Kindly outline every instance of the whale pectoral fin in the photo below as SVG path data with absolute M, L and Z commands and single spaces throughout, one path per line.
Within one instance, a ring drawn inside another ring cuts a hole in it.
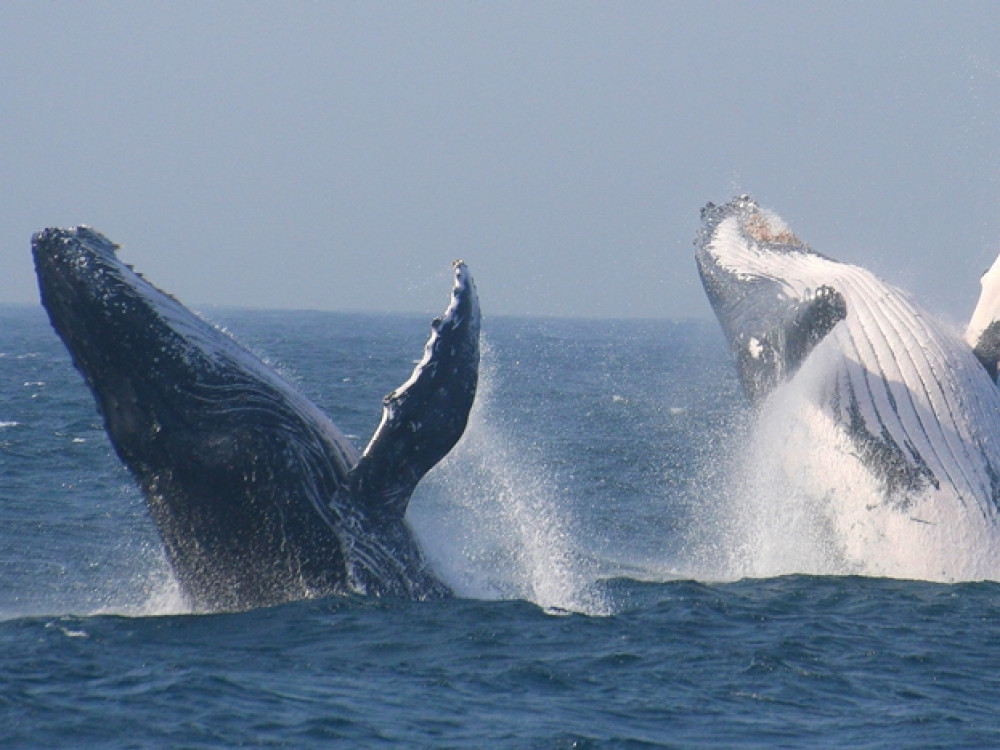
M 847 313 L 846 303 L 842 295 L 832 287 L 824 285 L 815 290 L 809 298 L 796 305 L 786 326 L 786 344 L 785 361 L 788 374 L 794 373 L 817 344 L 828 335 L 835 325 L 846 317 Z
M 993 321 L 981 332 L 973 346 L 973 353 L 985 368 L 992 380 L 996 381 L 1000 362 L 1000 321 Z
M 779 385 L 794 374 L 813 350 L 847 314 L 846 302 L 839 292 L 828 286 L 821 286 L 803 299 L 796 299 L 778 295 L 779 304 L 775 305 L 775 295 L 768 295 L 769 310 L 743 318 L 745 325 L 732 332 L 730 338 L 735 344 L 737 367 L 741 382 L 751 404 L 758 404 Z M 730 320 L 740 320 L 739 315 Z
M 464 432 L 474 399 L 478 381 L 480 310 L 474 283 L 464 263 L 456 261 L 454 265 L 455 277 L 450 304 L 441 318 L 435 319 L 423 356 L 406 382 L 384 398 L 382 419 L 349 479 L 354 497 L 368 502 L 374 514 L 404 515 L 411 495 L 419 480 L 453 448 Z

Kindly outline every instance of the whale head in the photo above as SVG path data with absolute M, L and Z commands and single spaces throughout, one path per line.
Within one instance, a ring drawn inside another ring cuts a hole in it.
M 136 389 L 153 382 L 161 382 L 169 377 L 171 353 L 184 343 L 177 337 L 172 337 L 151 302 L 156 296 L 145 282 L 117 257 L 118 246 L 90 227 L 80 226 L 72 229 L 45 229 L 32 236 L 32 249 L 42 304 L 48 312 L 52 326 L 65 342 L 76 367 L 82 374 L 93 392 L 110 431 L 130 440 L 157 429 L 152 412 L 134 407 L 141 399 Z M 157 347 L 150 347 L 150 332 L 156 332 Z
M 697 265 L 707 292 L 714 306 L 722 296 L 732 296 L 735 290 L 751 285 L 765 285 L 784 297 L 798 296 L 841 264 L 811 249 L 795 235 L 789 227 L 777 214 L 762 208 L 750 196 L 742 196 L 723 205 L 707 204 L 701 211 L 702 227 L 695 241 Z
M 129 372 L 133 381 L 174 382 L 187 371 L 192 357 L 205 357 L 198 349 L 204 338 L 195 328 L 193 341 L 187 336 L 190 326 L 176 327 L 189 316 L 176 299 L 153 286 L 117 257 L 118 246 L 90 227 L 81 226 L 71 229 L 44 229 L 32 237 L 32 249 L 42 304 L 49 313 L 52 325 L 67 344 L 76 365 L 90 385 L 113 372 Z
M 152 285 L 117 256 L 118 246 L 90 227 L 82 226 L 71 229 L 47 229 L 33 235 L 32 246 L 41 299 L 54 329 L 64 341 L 77 369 L 82 373 L 119 451 L 145 453 L 151 440 L 172 441 L 171 452 L 180 452 L 203 443 L 205 429 L 225 434 L 226 410 L 222 408 L 215 421 L 208 425 L 203 418 L 212 394 L 229 397 L 236 394 L 242 370 L 249 368 L 260 370 L 229 337 L 187 310 L 177 299 Z M 220 438 L 209 442 L 224 450 L 227 442 Z
M 745 392 L 752 403 L 757 404 L 799 367 L 806 356 L 847 314 L 847 305 L 837 286 L 839 273 L 847 266 L 814 251 L 801 241 L 777 215 L 762 208 L 747 195 L 723 205 L 708 204 L 701 212 L 703 226 L 696 239 L 696 261 L 705 291 L 737 360 L 737 369 Z

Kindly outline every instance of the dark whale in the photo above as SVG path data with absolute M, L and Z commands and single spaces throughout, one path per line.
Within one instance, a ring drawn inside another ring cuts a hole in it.
M 442 317 L 435 320 L 422 358 L 408 380 L 385 398 L 382 420 L 362 455 L 318 408 L 248 350 L 141 277 L 117 258 L 115 245 L 91 228 L 47 229 L 33 236 L 33 253 L 43 306 L 92 392 L 114 449 L 140 486 L 179 583 L 195 610 L 243 610 L 308 597 L 346 593 L 424 599 L 449 596 L 450 590 L 431 572 L 404 517 L 410 496 L 419 480 L 449 452 L 464 432 L 478 383 L 480 313 L 475 287 L 465 264 L 456 261 L 451 302 Z
M 827 510 L 827 521 L 844 531 L 846 555 L 866 560 L 865 547 L 883 547 L 886 571 L 939 578 L 955 575 L 995 575 L 1000 552 L 1000 393 L 993 380 L 997 370 L 1000 293 L 993 275 L 983 279 L 983 295 L 965 340 L 912 301 L 909 296 L 864 269 L 823 256 L 798 239 L 780 218 L 745 196 L 721 206 L 710 204 L 702 211 L 703 227 L 696 239 L 696 262 L 707 294 L 734 355 L 740 380 L 759 417 L 795 419 L 791 448 L 781 455 L 787 484 L 802 488 Z M 936 545 L 951 552 L 936 557 L 928 551 Z

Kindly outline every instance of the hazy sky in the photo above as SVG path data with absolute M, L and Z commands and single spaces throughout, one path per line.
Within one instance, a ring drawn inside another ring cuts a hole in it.
M 955 321 L 965 320 L 976 300 L 979 275 L 1000 251 L 1000 3 L 956 3 L 622 3 L 7 2 L 0 7 L 0 302 L 37 301 L 28 241 L 43 226 L 91 224 L 123 246 L 123 256 L 156 283 L 192 305 L 439 312 L 447 298 L 450 261 L 462 256 L 476 277 L 485 314 L 671 317 L 711 316 L 695 271 L 692 242 L 702 204 L 746 191 L 782 215 L 806 242 L 827 255 L 866 265 Z

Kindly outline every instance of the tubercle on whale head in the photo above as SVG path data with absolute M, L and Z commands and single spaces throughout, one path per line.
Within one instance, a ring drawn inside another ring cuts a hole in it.
M 32 252 L 39 277 L 56 284 L 64 291 L 71 290 L 78 294 L 97 293 L 108 271 L 120 265 L 117 256 L 118 246 L 90 227 L 82 225 L 72 229 L 48 228 L 35 233 L 32 237 Z
M 89 225 L 79 225 L 75 228 L 67 229 L 52 227 L 41 230 L 32 235 L 32 246 L 38 250 L 52 250 L 54 245 L 65 247 L 75 240 L 86 243 L 95 250 L 113 259 L 121 246 L 112 242 L 99 232 Z
M 133 284 L 125 277 L 132 272 L 116 257 L 118 246 L 90 227 L 80 226 L 71 229 L 49 228 L 35 233 L 32 238 L 32 250 L 41 301 L 48 313 L 53 327 L 65 341 L 78 341 L 73 358 L 79 367 L 98 354 L 88 329 L 99 320 L 111 320 L 114 308 L 124 310 L 134 303 Z
M 195 316 L 186 311 L 177 299 L 154 286 L 118 257 L 116 244 L 88 226 L 71 229 L 47 229 L 34 235 L 32 245 L 41 300 L 53 328 L 67 346 L 75 364 L 92 388 L 102 393 L 113 391 L 110 380 L 114 376 L 119 384 L 129 377 L 143 383 L 165 383 L 185 372 L 193 358 L 209 364 L 213 350 L 195 324 L 186 323 Z
M 774 212 L 763 208 L 748 195 L 742 195 L 723 205 L 717 205 L 710 202 L 701 209 L 700 215 L 703 225 L 694 242 L 700 253 L 713 253 L 715 244 L 720 235 L 731 233 L 756 250 L 774 250 L 784 252 L 799 250 L 812 253 L 808 246 L 793 233 L 785 221 Z
M 696 264 L 711 299 L 713 292 L 710 286 L 733 301 L 741 297 L 738 288 L 755 281 L 778 285 L 785 295 L 799 296 L 823 283 L 829 283 L 846 265 L 816 251 L 796 236 L 782 218 L 772 211 L 762 208 L 749 197 L 743 196 L 723 205 L 708 204 L 701 212 L 703 223 L 694 240 Z
M 121 311 L 141 303 L 146 290 L 153 287 L 128 264 L 122 261 L 118 255 L 120 246 L 89 226 L 81 225 L 71 229 L 47 228 L 32 235 L 32 250 L 41 299 L 44 306 L 58 318 L 72 313 L 94 315 L 116 315 L 114 309 Z
M 744 194 L 733 199 L 727 203 L 719 205 L 709 201 L 700 211 L 700 218 L 704 224 L 713 226 L 737 211 L 748 212 L 759 210 L 759 205 L 751 196 Z

